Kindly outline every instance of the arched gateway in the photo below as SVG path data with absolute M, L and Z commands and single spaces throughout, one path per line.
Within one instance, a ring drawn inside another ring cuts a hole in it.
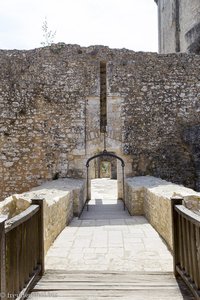
M 95 159 L 97 158 L 104 157 L 110 157 L 118 159 L 121 163 L 122 171 L 122 182 L 123 194 L 122 192 L 123 198 L 122 198 L 124 205 L 124 211 L 125 209 L 125 195 L 124 178 L 124 169 L 125 165 L 124 160 L 115 154 L 111 153 L 112 152 L 107 152 L 107 150 L 104 150 L 104 151 L 100 153 L 89 158 L 86 163 L 87 171 L 87 192 L 86 199 L 87 211 L 89 208 L 88 204 L 90 200 L 89 193 L 89 170 L 90 162 Z

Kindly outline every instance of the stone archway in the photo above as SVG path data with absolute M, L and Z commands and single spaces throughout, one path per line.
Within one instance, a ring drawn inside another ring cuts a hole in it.
M 90 185 L 89 174 L 89 170 L 90 162 L 95 159 L 98 158 L 102 158 L 106 160 L 101 160 L 102 162 L 105 161 L 109 162 L 108 158 L 114 158 L 121 162 L 122 172 L 122 187 L 123 191 L 122 195 L 122 200 L 124 204 L 124 210 L 125 208 L 125 194 L 124 179 L 125 173 L 124 175 L 124 170 L 125 164 L 123 159 L 115 154 L 111 153 L 112 152 L 107 152 L 105 149 L 104 151 L 100 153 L 89 158 L 86 163 L 87 171 L 87 194 L 86 198 L 87 210 L 88 208 L 88 204 L 90 200 Z M 110 169 L 110 175 L 112 171 Z

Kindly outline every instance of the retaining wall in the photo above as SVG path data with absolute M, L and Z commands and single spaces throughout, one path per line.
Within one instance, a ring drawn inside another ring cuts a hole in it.
M 180 185 L 174 184 L 161 179 L 150 176 L 137 176 L 139 177 L 127 178 L 125 185 L 126 191 L 126 197 L 125 199 L 126 205 L 131 215 L 143 215 L 147 218 L 150 223 L 163 238 L 172 250 L 172 230 L 171 207 L 171 198 L 176 195 L 182 196 L 186 207 L 193 210 L 198 213 L 200 210 L 200 193 L 198 193 L 193 190 Z
M 74 215 L 76 216 L 80 214 L 84 204 L 85 194 L 85 184 L 84 180 L 70 179 L 58 179 L 60 180 L 50 181 L 45 183 L 38 187 L 37 187 L 26 193 L 20 194 L 16 194 L 5 199 L 4 201 L 0 202 L 0 214 L 5 214 L 10 218 L 18 214 L 24 210 L 31 205 L 31 199 L 36 198 L 44 198 L 44 237 L 45 253 L 59 234 L 70 222 Z

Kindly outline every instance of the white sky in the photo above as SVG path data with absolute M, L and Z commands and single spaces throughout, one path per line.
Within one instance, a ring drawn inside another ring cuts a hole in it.
M 104 45 L 113 48 L 125 48 L 137 51 L 151 51 L 156 52 L 158 43 L 157 38 L 157 7 L 154 0 L 0 0 L 0 49 L 31 49 L 40 47 L 43 40 L 42 24 L 47 16 L 49 30 L 56 31 L 54 42 L 64 42 L 67 44 L 78 44 L 82 46 L 97 45 Z

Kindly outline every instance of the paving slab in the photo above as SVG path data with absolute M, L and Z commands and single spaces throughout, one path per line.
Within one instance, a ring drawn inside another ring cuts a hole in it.
M 46 269 L 67 270 L 81 270 L 130 271 L 154 271 L 173 272 L 173 266 L 172 256 L 165 243 L 154 229 L 143 216 L 130 216 L 127 210 L 124 211 L 122 201 L 116 198 L 116 180 L 102 179 L 100 180 L 95 180 L 92 186 L 92 199 L 89 205 L 89 212 L 85 209 L 80 219 L 74 218 L 70 224 L 61 233 L 47 253 L 46 260 Z

